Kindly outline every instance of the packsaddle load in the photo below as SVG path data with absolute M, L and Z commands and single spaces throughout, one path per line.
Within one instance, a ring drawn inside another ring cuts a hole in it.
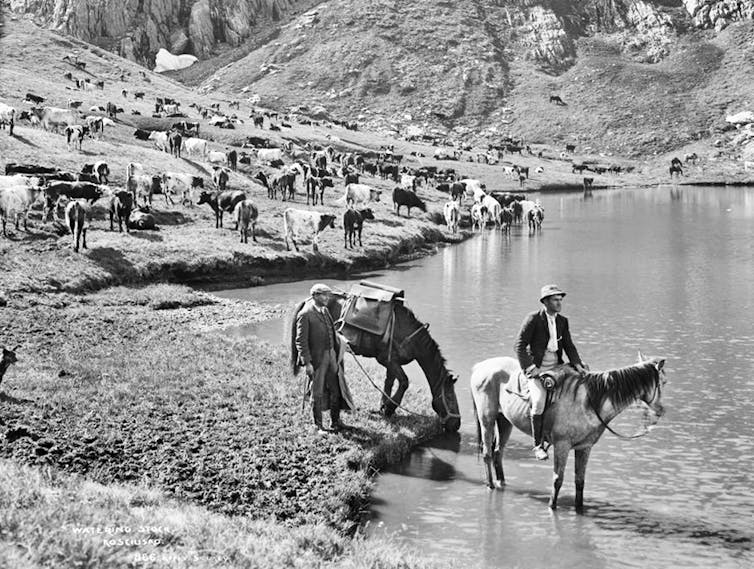
M 389 341 L 392 330 L 392 325 L 394 314 L 394 306 L 399 303 L 402 305 L 404 301 L 404 290 L 368 281 L 360 281 L 359 284 L 352 285 L 343 313 L 340 331 L 348 340 L 352 344 L 358 344 L 366 339 L 365 334 L 384 342 Z

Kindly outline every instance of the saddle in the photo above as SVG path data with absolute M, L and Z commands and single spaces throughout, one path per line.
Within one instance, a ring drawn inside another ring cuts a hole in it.
M 360 281 L 359 284 L 352 285 L 347 302 L 343 310 L 339 332 L 345 336 L 350 343 L 358 344 L 365 334 L 382 339 L 390 335 L 395 305 L 404 301 L 404 290 L 367 281 Z
M 519 370 L 505 385 L 505 389 L 508 393 L 519 396 L 526 401 L 530 400 L 528 378 L 523 370 Z M 561 385 L 565 376 L 563 366 L 559 366 L 549 371 L 542 373 L 540 376 L 544 386 L 548 393 L 548 403 L 551 396 L 551 392 Z

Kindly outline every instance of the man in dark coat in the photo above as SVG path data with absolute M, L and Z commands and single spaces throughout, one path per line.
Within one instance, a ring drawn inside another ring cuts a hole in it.
M 333 320 L 327 307 L 332 290 L 325 284 L 316 284 L 310 289 L 311 299 L 306 302 L 296 317 L 296 332 L 295 341 L 301 365 L 305 366 L 306 373 L 311 383 L 312 403 L 314 424 L 321 433 L 325 431 L 322 422 L 322 410 L 330 408 L 331 429 L 338 432 L 343 426 L 340 419 L 341 408 L 350 408 L 349 402 L 350 396 L 345 385 L 341 388 L 342 376 L 339 361 L 340 342 L 336 333 Z
M 571 338 L 567 318 L 559 314 L 562 308 L 562 300 L 565 294 L 556 284 L 542 286 L 539 301 L 544 305 L 543 309 L 531 313 L 527 315 L 517 336 L 514 347 L 520 366 L 529 379 L 529 390 L 532 404 L 531 417 L 535 457 L 539 460 L 545 460 L 549 457 L 543 446 L 543 415 L 546 398 L 546 391 L 539 376 L 544 372 L 564 363 L 563 356 L 564 350 L 570 363 L 581 373 L 586 371 Z

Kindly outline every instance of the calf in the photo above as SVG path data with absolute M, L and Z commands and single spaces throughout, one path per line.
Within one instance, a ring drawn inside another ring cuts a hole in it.
M 114 231 L 113 220 L 114 216 L 117 216 L 119 232 L 122 232 L 123 228 L 122 226 L 124 221 L 126 225 L 126 232 L 129 232 L 129 227 L 128 222 L 133 206 L 133 201 L 131 193 L 127 191 L 116 191 L 110 198 L 108 207 L 110 223 L 110 230 Z
M 353 239 L 357 234 L 359 246 L 362 246 L 362 241 L 361 239 L 363 223 L 366 220 L 375 220 L 374 215 L 371 209 L 367 208 L 362 210 L 348 209 L 344 214 L 343 220 L 344 226 L 344 246 L 354 248 Z
M 225 211 L 232 213 L 238 204 L 246 199 L 245 193 L 239 190 L 235 191 L 201 191 L 196 205 L 208 204 L 215 213 L 216 229 L 224 227 L 222 219 Z
M 72 200 L 67 205 L 65 209 L 65 217 L 67 224 L 71 231 L 73 239 L 73 250 L 78 253 L 80 242 L 83 240 L 81 244 L 84 249 L 87 249 L 86 238 L 86 233 L 88 225 L 88 209 L 85 204 L 77 200 Z
M 237 203 L 235 207 L 234 214 L 240 236 L 241 243 L 248 243 L 248 239 L 249 227 L 251 227 L 251 233 L 253 241 L 257 241 L 255 234 L 256 224 L 258 217 L 258 210 L 251 200 L 244 200 Z
M 151 213 L 150 208 L 146 206 L 142 206 L 133 211 L 129 219 L 128 226 L 129 224 L 131 229 L 144 230 L 157 230 L 156 221 L 153 214 Z
M 294 238 L 304 232 L 309 233 L 313 233 L 312 247 L 314 252 L 318 252 L 318 236 L 322 231 L 328 227 L 335 228 L 334 224 L 335 216 L 318 212 L 289 208 L 284 211 L 284 230 L 286 249 L 290 250 L 289 239 L 297 252 L 298 248 Z
M 395 211 L 400 216 L 400 207 L 406 206 L 408 211 L 407 214 L 410 218 L 410 210 L 413 206 L 419 208 L 421 211 L 426 212 L 426 203 L 422 200 L 412 191 L 396 187 L 393 191 L 392 197 L 394 205 Z

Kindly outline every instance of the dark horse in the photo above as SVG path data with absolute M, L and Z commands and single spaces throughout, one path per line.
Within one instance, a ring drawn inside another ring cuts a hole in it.
M 457 377 L 450 373 L 438 346 L 427 330 L 428 326 L 420 322 L 410 310 L 398 302 L 394 309 L 394 319 L 392 341 L 386 343 L 378 336 L 365 333 L 360 335 L 355 343 L 349 338 L 349 347 L 355 354 L 375 358 L 386 370 L 381 409 L 385 416 L 391 417 L 400 404 L 409 384 L 409 379 L 401 367 L 415 360 L 422 369 L 428 381 L 432 396 L 432 407 L 441 418 L 445 430 L 449 432 L 458 432 L 461 423 L 459 407 L 454 388 Z M 295 341 L 295 319 L 305 302 L 301 302 L 295 307 L 290 330 L 291 362 L 293 373 L 297 374 L 300 367 Z M 334 320 L 338 322 L 348 297 L 345 293 L 333 293 L 328 309 Z M 392 393 L 394 382 L 398 379 L 398 388 Z
M 549 506 L 555 510 L 569 451 L 575 449 L 575 508 L 583 509 L 583 494 L 586 466 L 592 446 L 597 442 L 612 419 L 635 402 L 642 402 L 658 419 L 664 412 L 661 401 L 662 387 L 665 383 L 663 358 L 645 358 L 639 352 L 639 364 L 602 372 L 589 372 L 582 375 L 566 364 L 549 372 L 557 385 L 550 395 L 552 401 L 546 409 L 544 417 L 544 437 L 554 448 L 553 485 Z M 488 487 L 494 488 L 492 469 L 494 465 L 497 481 L 502 487 L 505 483 L 502 461 L 502 450 L 509 438 L 514 425 L 523 432 L 531 434 L 529 402 L 516 393 L 511 393 L 507 388 L 521 371 L 517 360 L 510 357 L 496 357 L 477 363 L 473 368 L 470 381 L 481 447 L 485 464 Z

